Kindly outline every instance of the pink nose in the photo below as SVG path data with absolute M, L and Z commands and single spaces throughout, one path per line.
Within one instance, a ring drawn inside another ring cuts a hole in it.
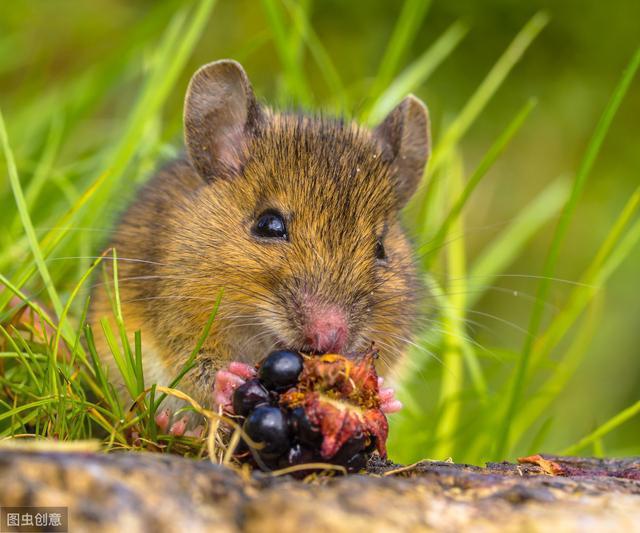
M 314 351 L 328 353 L 333 352 L 338 353 L 342 351 L 347 340 L 348 332 L 347 321 L 344 312 L 335 307 L 319 307 L 311 306 L 307 310 L 308 314 L 304 328 L 305 343 Z

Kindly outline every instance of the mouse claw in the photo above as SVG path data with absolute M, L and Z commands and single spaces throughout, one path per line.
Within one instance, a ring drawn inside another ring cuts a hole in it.
M 396 399 L 393 399 L 388 401 L 381 404 L 381 410 L 386 414 L 390 414 L 398 412 L 402 410 L 403 406 L 402 402 Z
M 213 391 L 215 406 L 222 406 L 225 411 L 232 412 L 232 397 L 234 390 L 246 381 L 238 375 L 227 370 L 220 370 L 216 373 Z
M 203 435 L 204 430 L 204 426 L 201 424 L 191 430 L 186 430 L 189 420 L 189 415 L 185 415 L 180 419 L 171 424 L 172 414 L 170 409 L 166 408 L 155 415 L 155 422 L 161 434 L 165 434 L 172 435 L 176 437 L 185 436 L 199 438 Z
M 390 400 L 394 398 L 395 393 L 393 388 L 382 388 L 380 389 L 379 390 L 379 397 L 381 402 L 383 403 Z
M 184 436 L 188 421 L 188 416 L 185 415 L 180 419 L 171 425 L 169 432 L 169 434 L 177 437 Z
M 228 367 L 228 371 L 244 379 L 245 380 L 249 380 L 255 378 L 257 374 L 255 367 L 249 365 L 241 362 L 231 362 Z
M 245 363 L 235 361 L 230 363 L 226 369 L 219 370 L 216 374 L 213 388 L 214 402 L 215 406 L 222 406 L 227 413 L 233 414 L 232 401 L 233 394 L 236 388 L 243 384 L 248 380 L 255 378 L 257 374 L 255 368 Z
M 170 423 L 171 417 L 171 413 L 169 409 L 163 409 L 162 411 L 156 414 L 155 418 L 155 422 L 157 426 L 161 433 L 166 433 Z
M 395 392 L 393 388 L 381 388 L 379 391 L 379 396 L 381 404 L 380 407 L 385 414 L 389 414 L 397 412 L 402 409 L 403 405 L 399 400 L 395 398 Z
M 203 434 L 204 430 L 204 426 L 202 425 L 198 425 L 197 427 L 192 430 L 189 430 L 185 431 L 184 436 L 186 436 L 196 438 L 201 438 Z

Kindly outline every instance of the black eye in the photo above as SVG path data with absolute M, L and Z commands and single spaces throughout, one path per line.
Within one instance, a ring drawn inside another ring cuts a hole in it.
M 261 238 L 280 239 L 286 239 L 288 238 L 286 226 L 283 216 L 276 211 L 267 211 L 259 216 L 253 228 L 253 234 Z
M 375 249 L 375 256 L 377 260 L 382 261 L 386 261 L 387 258 L 385 249 L 383 244 L 381 240 L 379 238 L 376 242 Z

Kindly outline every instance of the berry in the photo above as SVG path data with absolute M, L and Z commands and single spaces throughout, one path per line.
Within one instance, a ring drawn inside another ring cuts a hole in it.
M 262 386 L 258 380 L 250 380 L 241 385 L 233 392 L 232 403 L 235 414 L 245 417 L 258 406 L 269 403 L 269 392 Z
M 367 454 L 363 453 L 357 453 L 346 461 L 343 465 L 349 473 L 358 472 L 366 468 L 367 463 L 369 458 Z
M 364 453 L 369 454 L 374 453 L 372 452 L 376 450 L 377 444 L 376 437 L 372 435 L 367 440 L 365 443 Z
M 262 364 L 259 371 L 259 380 L 268 390 L 283 391 L 288 389 L 296 385 L 299 376 L 303 368 L 303 358 L 296 352 L 284 350 L 278 350 L 269 354 Z
M 344 466 L 348 466 L 348 463 L 357 455 L 365 455 L 366 440 L 367 440 L 363 434 L 357 434 L 344 443 L 343 445 L 333 457 L 330 461 Z
M 290 466 L 308 463 L 315 462 L 317 458 L 315 453 L 311 449 L 304 447 L 299 444 L 295 444 L 281 459 L 281 467 L 285 467 Z
M 245 445 L 238 446 L 234 453 L 239 460 L 266 471 L 297 466 L 290 474 L 295 477 L 304 477 L 319 469 L 303 466 L 311 463 L 331 463 L 342 466 L 351 473 L 365 469 L 372 453 L 376 451 L 384 458 L 388 426 L 385 414 L 378 406 L 381 400 L 378 388 L 378 380 L 374 365 L 375 353 L 370 351 L 358 358 L 348 358 L 335 354 L 307 357 L 290 350 L 277 350 L 268 355 L 258 367 L 257 377 L 247 376 L 249 380 L 238 387 L 231 396 L 232 406 L 238 418 L 244 419 L 244 430 L 247 436 Z M 256 443 L 255 449 L 249 450 L 249 441 Z
M 289 417 L 292 434 L 293 433 L 300 442 L 313 448 L 319 448 L 323 438 L 319 429 L 312 425 L 307 416 L 303 407 L 296 407 L 291 412 Z
M 284 453 L 290 446 L 288 424 L 285 414 L 277 407 L 267 406 L 259 406 L 247 416 L 243 428 L 246 433 L 253 441 L 265 444 L 259 451 L 259 454 L 267 458 L 276 457 Z
M 243 439 L 239 439 L 239 440 L 234 450 L 234 455 L 237 457 L 249 457 L 250 453 L 248 452 L 250 452 L 249 448 L 247 444 Z

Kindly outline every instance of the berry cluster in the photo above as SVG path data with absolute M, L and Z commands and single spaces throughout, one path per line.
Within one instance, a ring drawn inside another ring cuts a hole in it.
M 343 465 L 350 473 L 364 469 L 371 453 L 377 449 L 382 456 L 386 455 L 385 444 L 388 428 L 386 418 L 380 408 L 378 380 L 373 363 L 375 353 L 371 352 L 355 359 L 349 359 L 339 355 L 303 356 L 293 351 L 279 350 L 273 352 L 259 365 L 256 377 L 239 386 L 233 393 L 232 402 L 234 414 L 242 419 L 243 428 L 248 437 L 261 445 L 252 451 L 243 443 L 236 451 L 236 456 L 263 468 L 272 469 L 315 462 Z

